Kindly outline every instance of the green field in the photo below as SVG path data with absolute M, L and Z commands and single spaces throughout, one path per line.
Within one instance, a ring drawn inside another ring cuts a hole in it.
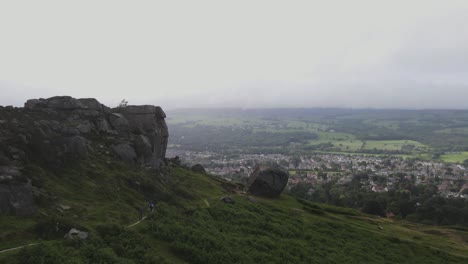
M 342 152 L 357 152 L 362 148 L 363 142 L 357 139 L 354 135 L 350 134 L 343 133 L 329 132 L 318 132 L 319 137 L 318 140 L 313 140 L 308 143 L 314 145 L 327 143 L 331 143 L 335 147 L 339 148 Z
M 412 145 L 416 148 L 423 150 L 427 150 L 428 146 L 425 145 L 415 141 L 409 140 L 367 140 L 369 141 L 365 141 L 365 144 L 363 149 L 373 149 L 394 150 L 402 150 L 402 147 L 406 145 Z
M 254 132 L 287 133 L 302 131 L 307 131 L 317 133 L 319 138 L 315 140 L 311 140 L 308 144 L 314 145 L 330 143 L 341 152 L 359 153 L 363 150 L 382 150 L 401 151 L 403 146 L 408 145 L 413 145 L 417 153 L 427 152 L 429 150 L 428 146 L 416 141 L 408 140 L 369 140 L 363 141 L 358 139 L 355 135 L 347 133 L 342 133 L 326 131 L 327 126 L 322 124 L 313 123 L 297 120 L 289 120 L 280 122 L 276 121 L 251 118 L 227 117 L 212 117 L 194 116 L 178 117 L 177 116 L 168 121 L 174 124 L 183 124 L 188 127 L 192 127 L 196 125 L 223 126 L 227 126 L 248 127 L 253 128 Z M 394 122 L 381 122 L 376 122 L 378 126 L 396 130 L 397 126 Z
M 246 134 L 251 133 L 266 133 L 265 137 L 288 139 L 275 145 L 273 141 L 270 149 L 261 148 L 257 153 L 271 153 L 271 150 L 281 147 L 285 153 L 297 152 L 306 153 L 322 152 L 327 153 L 354 153 L 396 155 L 402 155 L 426 159 L 432 159 L 437 153 L 458 152 L 468 152 L 468 111 L 436 110 L 424 110 L 420 111 L 406 110 L 366 110 L 332 109 L 201 109 L 169 111 L 167 121 L 170 131 L 177 131 L 181 135 L 191 134 L 196 135 L 202 140 L 209 130 L 216 130 L 225 132 L 220 128 L 232 128 L 234 133 Z M 212 143 L 227 148 L 240 149 L 231 135 L 218 142 L 210 139 Z M 466 159 L 465 155 L 457 155 L 451 154 L 442 156 L 442 160 L 449 162 L 460 162 Z M 250 153 L 256 151 L 248 148 L 248 144 L 240 144 L 244 150 Z M 312 137 L 308 138 L 304 137 L 307 133 L 316 134 L 317 138 Z M 182 148 L 186 147 L 183 142 L 172 142 Z
M 462 163 L 463 161 L 468 159 L 468 152 L 457 152 L 459 153 L 455 153 L 445 154 L 441 156 L 441 159 L 446 162 L 455 163 Z
M 181 131 L 186 128 L 188 134 L 190 130 L 196 128 L 201 137 L 206 133 L 200 131 L 200 128 L 204 126 L 207 131 L 214 128 L 227 128 L 238 129 L 255 133 L 260 133 L 283 134 L 287 137 L 293 133 L 313 133 L 318 136 L 316 139 L 310 140 L 304 146 L 305 151 L 329 153 L 347 153 L 375 155 L 398 155 L 408 157 L 431 157 L 432 148 L 420 142 L 413 140 L 364 140 L 360 134 L 346 133 L 333 130 L 333 124 L 340 121 L 332 120 L 309 119 L 311 120 L 293 118 L 289 119 L 271 118 L 263 118 L 256 116 L 237 115 L 230 113 L 217 113 L 213 111 L 202 113 L 176 113 L 167 119 L 170 128 L 175 126 Z M 362 124 L 371 125 L 385 131 L 394 131 L 399 129 L 399 122 L 394 121 L 371 119 L 365 119 Z M 289 148 L 289 146 L 271 145 L 271 149 L 278 147 L 284 147 Z M 180 142 L 173 142 L 182 148 L 184 145 Z M 339 119 L 353 118 L 354 116 L 342 117 Z M 225 142 L 219 142 L 219 145 L 225 145 Z M 227 134 L 225 140 L 230 140 Z M 250 148 L 255 150 L 255 145 Z M 297 150 L 297 145 L 293 151 Z M 233 146 L 232 142 L 228 143 Z
M 399 123 L 398 121 L 387 121 L 371 119 L 367 119 L 369 120 L 364 120 L 363 123 L 377 127 L 382 128 L 394 130 L 398 130 L 400 128 Z
M 339 152 L 366 153 L 366 150 L 378 150 L 401 151 L 406 147 L 411 146 L 409 151 L 414 151 L 414 154 L 424 153 L 429 151 L 429 147 L 419 142 L 410 140 L 368 140 L 364 141 L 357 139 L 354 135 L 345 133 L 322 132 L 318 132 L 319 137 L 317 140 L 313 140 L 309 141 L 309 145 L 315 145 L 327 143 L 331 143 L 337 150 L 332 152 Z

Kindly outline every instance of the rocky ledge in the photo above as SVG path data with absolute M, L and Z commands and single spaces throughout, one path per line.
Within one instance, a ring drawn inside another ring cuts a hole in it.
M 22 179 L 22 166 L 32 161 L 53 166 L 63 166 L 67 161 L 81 159 L 90 159 L 96 154 L 113 155 L 127 162 L 155 169 L 160 169 L 164 162 L 168 140 L 168 130 L 165 120 L 166 115 L 160 107 L 151 105 L 128 106 L 113 108 L 109 108 L 93 98 L 86 98 L 78 99 L 67 96 L 58 96 L 45 99 L 29 99 L 22 108 L 0 106 L 0 213 L 29 214 L 34 211 L 29 202 L 24 206 L 18 206 L 18 193 L 25 197 L 31 197 L 31 189 L 30 184 L 19 184 L 17 179 Z M 32 199 L 20 199 L 27 201 Z

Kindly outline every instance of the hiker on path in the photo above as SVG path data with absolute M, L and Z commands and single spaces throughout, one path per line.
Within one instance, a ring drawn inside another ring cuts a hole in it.
M 153 212 L 155 205 L 156 204 L 152 201 L 150 201 L 149 204 L 149 208 L 150 212 Z

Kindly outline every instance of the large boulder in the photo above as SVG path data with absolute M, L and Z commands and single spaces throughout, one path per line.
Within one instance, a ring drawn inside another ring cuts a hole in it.
M 282 169 L 275 167 L 262 166 L 258 166 L 251 175 L 248 182 L 247 188 L 250 193 L 255 195 L 269 197 L 275 197 L 279 196 L 286 186 L 289 178 L 288 172 Z
M 206 171 L 204 167 L 200 164 L 196 164 L 192 166 L 191 169 L 191 170 L 196 172 L 199 173 L 206 173 Z
M 64 235 L 64 238 L 69 239 L 81 239 L 83 240 L 87 238 L 88 236 L 88 232 L 81 231 L 77 229 L 73 228 L 72 227 L 68 233 Z
M 168 141 L 168 128 L 164 119 L 166 116 L 163 110 L 159 106 L 145 105 L 137 106 L 132 105 L 113 109 L 116 112 L 128 120 L 129 130 L 134 133 L 141 133 L 147 138 L 152 148 L 152 160 L 157 159 L 162 161 L 165 157 Z M 148 163 L 146 158 L 144 162 Z
M 88 143 L 86 139 L 80 136 L 75 136 L 71 137 L 65 138 L 65 146 L 66 148 L 65 153 L 68 153 L 78 157 L 83 157 L 81 158 L 87 157 L 88 153 Z
M 95 121 L 97 130 L 100 132 L 108 132 L 109 130 L 109 126 L 106 120 L 107 119 L 100 117 L 102 118 L 99 118 Z
M 129 162 L 133 162 L 136 161 L 137 155 L 133 147 L 128 143 L 120 143 L 122 144 L 114 145 L 113 144 L 112 149 L 117 156 L 122 160 Z

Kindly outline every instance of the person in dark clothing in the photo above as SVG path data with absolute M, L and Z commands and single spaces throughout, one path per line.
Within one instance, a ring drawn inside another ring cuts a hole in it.
M 156 204 L 152 201 L 150 201 L 149 204 L 149 208 L 150 212 L 153 212 L 155 205 Z

